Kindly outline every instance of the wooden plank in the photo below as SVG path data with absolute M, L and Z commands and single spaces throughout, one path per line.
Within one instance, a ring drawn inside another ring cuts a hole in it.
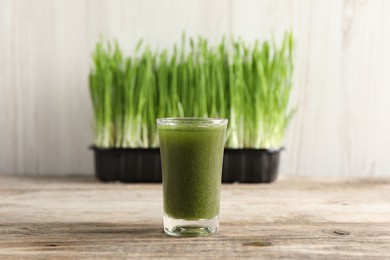
M 223 185 L 221 204 L 221 229 L 218 235 L 204 238 L 171 238 L 162 232 L 162 192 L 161 185 L 124 184 L 116 183 L 104 184 L 87 177 L 28 177 L 0 176 L 0 183 L 0 257 L 8 259 L 52 259 L 119 258 L 173 257 L 184 258 L 241 258 L 342 259 L 347 258 L 384 259 L 390 257 L 390 179 L 302 179 L 284 178 L 272 184 L 241 184 Z

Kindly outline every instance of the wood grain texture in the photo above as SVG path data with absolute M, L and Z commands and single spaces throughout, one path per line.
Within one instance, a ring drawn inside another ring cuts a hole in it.
M 127 52 L 131 52 L 140 37 L 156 48 L 168 47 L 179 41 L 183 29 L 190 35 L 202 35 L 214 42 L 224 34 L 231 34 L 248 40 L 267 39 L 273 35 L 278 39 L 286 29 L 293 29 L 296 39 L 296 70 L 292 104 L 298 104 L 298 111 L 291 125 L 285 141 L 286 150 L 282 158 L 281 175 L 353 176 L 388 176 L 390 172 L 388 158 L 390 143 L 390 120 L 386 117 L 390 107 L 390 92 L 388 76 L 390 65 L 390 17 L 387 13 L 390 8 L 390 0 L 338 0 L 322 1 L 292 0 L 245 0 L 183 1 L 175 0 L 153 1 L 100 0 L 96 1 L 0 0 L 0 124 L 1 130 L 0 173 L 35 174 L 59 174 L 78 173 L 91 174 L 93 170 L 92 154 L 87 148 L 92 140 L 92 114 L 87 85 L 87 76 L 90 64 L 90 54 L 101 33 L 107 38 L 117 38 Z
M 222 186 L 220 219 L 222 228 L 217 235 L 204 238 L 173 238 L 164 234 L 162 228 L 162 185 L 102 184 L 89 177 L 32 177 L 0 176 L 0 259 L 79 259 L 108 258 L 133 259 L 173 257 L 185 259 L 226 258 L 276 259 L 280 258 L 297 259 L 385 259 L 390 257 L 390 179 L 327 179 L 283 178 L 272 185 L 262 184 L 251 185 L 235 184 Z

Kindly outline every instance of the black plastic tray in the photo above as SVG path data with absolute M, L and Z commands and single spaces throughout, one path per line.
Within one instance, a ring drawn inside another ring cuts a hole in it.
M 111 181 L 132 182 L 149 182 L 158 183 L 162 181 L 161 169 L 160 152 L 159 148 L 143 149 L 102 148 L 92 147 L 95 159 L 95 171 L 97 179 L 107 182 Z M 273 150 L 263 149 L 225 149 L 223 166 L 222 183 L 240 182 L 245 183 L 266 183 L 274 181 L 277 177 L 280 153 L 282 149 Z
M 131 149 L 109 148 L 101 148 L 91 147 L 94 151 L 95 163 L 95 171 L 97 179 L 104 181 L 140 182 L 162 182 L 160 152 L 159 148 L 153 149 Z
M 222 179 L 222 182 L 227 183 L 237 182 L 248 183 L 266 183 L 273 182 L 277 177 L 279 165 L 280 153 L 282 149 L 273 150 L 267 149 L 225 149 Z

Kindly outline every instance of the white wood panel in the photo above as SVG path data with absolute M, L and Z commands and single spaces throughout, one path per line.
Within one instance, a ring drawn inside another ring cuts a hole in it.
M 387 158 L 390 148 L 390 120 L 386 117 L 390 107 L 390 92 L 388 76 L 390 67 L 390 17 L 387 13 L 390 9 L 390 0 L 336 0 L 326 1 L 292 0 L 247 0 L 183 1 L 175 0 L 153 1 L 100 0 L 96 1 L 0 0 L 0 144 L 0 172 L 23 174 L 59 174 L 80 173 L 91 174 L 93 170 L 92 154 L 87 148 L 92 140 L 92 112 L 88 94 L 87 79 L 90 63 L 90 54 L 101 33 L 107 38 L 117 38 L 128 52 L 133 49 L 137 40 L 142 37 L 154 47 L 167 47 L 180 40 L 181 34 L 184 30 L 190 35 L 201 35 L 215 41 L 225 34 L 240 36 L 248 40 L 269 38 L 273 35 L 278 39 L 286 29 L 293 28 L 297 42 L 295 84 L 292 103 L 298 104 L 299 109 L 291 125 L 285 142 L 287 150 L 283 153 L 281 174 L 291 175 L 378 176 L 390 175 L 390 165 Z

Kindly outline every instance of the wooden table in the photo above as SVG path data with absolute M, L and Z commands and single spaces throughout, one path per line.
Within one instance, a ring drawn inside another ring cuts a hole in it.
M 165 235 L 162 229 L 162 190 L 160 184 L 143 184 L 99 183 L 91 177 L 22 177 L 0 176 L 0 259 L 46 259 L 133 258 L 131 259 L 170 257 L 203 259 L 208 258 L 251 258 L 340 259 L 345 258 L 390 259 L 390 179 L 357 180 L 353 179 L 331 179 L 283 178 L 272 184 L 237 184 L 223 185 L 221 197 L 220 232 L 215 236 L 199 238 L 176 238 Z

